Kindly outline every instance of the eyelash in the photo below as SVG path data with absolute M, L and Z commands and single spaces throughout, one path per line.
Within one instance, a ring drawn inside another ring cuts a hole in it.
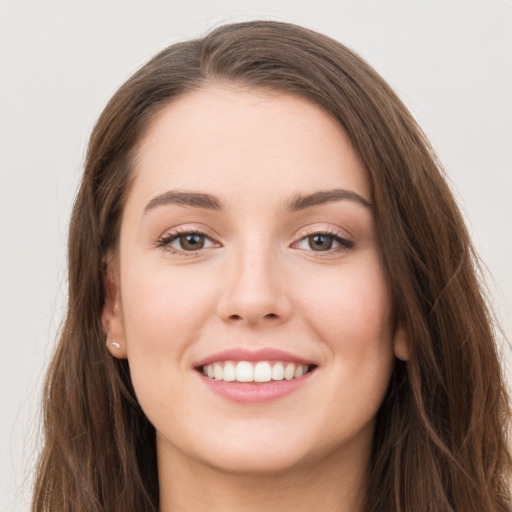
M 170 244 L 183 236 L 190 235 L 200 235 L 214 244 L 215 243 L 210 236 L 200 230 L 181 229 L 177 229 L 157 239 L 156 248 L 163 248 L 173 254 L 177 254 L 189 257 L 197 256 L 203 248 L 195 250 L 186 250 L 173 248 Z M 309 252 L 315 253 L 320 256 L 341 252 L 347 252 L 354 248 L 354 242 L 341 236 L 338 232 L 324 229 L 325 230 L 311 230 L 291 245 L 296 246 L 301 242 L 313 236 L 324 236 L 331 237 L 333 241 L 340 245 L 334 248 L 330 248 L 324 251 L 315 251 L 311 249 Z
M 166 234 L 158 239 L 156 245 L 157 248 L 163 248 L 173 254 L 181 255 L 187 257 L 196 256 L 202 248 L 195 250 L 189 250 L 191 251 L 177 249 L 169 245 L 176 240 L 183 236 L 190 235 L 198 235 L 203 237 L 213 242 L 212 238 L 202 231 L 201 230 L 185 229 L 178 228 L 171 232 Z
M 301 242 L 306 240 L 310 237 L 315 236 L 326 236 L 332 238 L 332 241 L 337 243 L 340 245 L 334 248 L 330 248 L 324 251 L 315 251 L 311 249 L 309 252 L 315 253 L 319 257 L 331 255 L 334 253 L 347 252 L 354 248 L 354 242 L 344 237 L 340 236 L 339 232 L 332 230 L 327 229 L 319 230 L 315 230 L 313 229 L 309 232 L 305 233 L 298 241 L 293 243 L 292 246 L 296 246 Z

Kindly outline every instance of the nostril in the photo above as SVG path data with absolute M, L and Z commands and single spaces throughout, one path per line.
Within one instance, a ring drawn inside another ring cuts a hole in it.
M 234 321 L 239 321 L 244 319 L 245 317 L 242 315 L 236 314 L 234 314 L 229 316 L 229 320 Z M 273 320 L 271 319 L 275 319 L 279 318 L 279 315 L 274 313 L 265 314 L 263 318 Z M 250 320 L 252 324 L 252 320 L 248 319 Z

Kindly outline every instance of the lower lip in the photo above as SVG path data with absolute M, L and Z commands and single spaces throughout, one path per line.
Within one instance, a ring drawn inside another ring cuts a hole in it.
M 250 383 L 228 382 L 209 378 L 199 374 L 204 383 L 211 391 L 225 399 L 239 403 L 252 404 L 268 402 L 276 400 L 296 391 L 308 381 L 313 372 L 309 372 L 299 378 L 279 381 L 272 381 L 265 383 Z

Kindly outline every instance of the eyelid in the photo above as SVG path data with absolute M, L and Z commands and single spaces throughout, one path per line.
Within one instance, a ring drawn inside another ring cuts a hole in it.
M 301 249 L 307 252 L 311 252 L 320 257 L 330 255 L 337 252 L 344 252 L 349 251 L 353 248 L 355 244 L 352 236 L 349 233 L 347 237 L 340 228 L 327 227 L 325 226 L 309 226 L 302 231 L 298 232 L 295 237 L 295 241 L 291 245 L 291 247 Z M 324 235 L 332 237 L 340 244 L 340 246 L 323 251 L 318 251 L 303 249 L 296 246 L 307 238 L 314 235 Z
M 296 240 L 302 239 L 309 236 L 316 234 L 325 234 L 338 237 L 346 240 L 353 241 L 353 235 L 347 230 L 340 227 L 327 224 L 315 223 L 301 228 L 296 231 L 293 237 Z
M 339 252 L 345 252 L 351 250 L 354 246 L 353 238 L 346 230 L 336 227 L 321 225 L 308 226 L 297 231 L 293 242 L 289 247 L 300 249 L 307 252 L 311 252 L 320 257 Z M 181 225 L 174 228 L 170 228 L 165 231 L 163 235 L 159 236 L 154 245 L 158 248 L 161 248 L 175 254 L 190 256 L 198 255 L 205 250 L 215 247 L 223 247 L 217 236 L 211 234 L 211 230 L 204 227 L 200 227 L 196 225 Z M 181 250 L 171 246 L 169 244 L 181 236 L 189 234 L 196 234 L 206 237 L 213 245 L 209 247 L 203 247 L 196 250 Z M 332 237 L 340 246 L 322 251 L 318 251 L 303 249 L 296 246 L 307 238 L 313 235 L 324 235 Z
M 208 229 L 192 225 L 182 225 L 177 227 L 168 229 L 164 232 L 164 234 L 158 237 L 154 245 L 158 248 L 166 250 L 172 254 L 175 254 L 187 256 L 196 256 L 203 251 L 209 249 L 213 246 L 217 247 L 221 247 L 222 245 L 217 238 L 210 233 Z M 180 237 L 189 234 L 195 234 L 203 236 L 211 242 L 212 246 L 200 248 L 196 250 L 190 250 L 188 251 L 179 249 L 171 246 L 170 243 L 174 241 Z

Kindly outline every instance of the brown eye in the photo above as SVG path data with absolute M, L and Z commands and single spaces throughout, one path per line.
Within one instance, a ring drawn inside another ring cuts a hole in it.
M 167 234 L 158 240 L 157 247 L 164 248 L 175 254 L 194 253 L 203 249 L 207 249 L 218 245 L 208 236 L 200 232 L 189 231 L 191 232 L 176 232 Z
M 188 234 L 180 235 L 178 238 L 180 248 L 183 250 L 188 251 L 198 250 L 203 248 L 205 244 L 205 236 L 198 233 L 190 233 Z
M 308 251 L 317 252 L 336 253 L 342 251 L 350 251 L 354 246 L 354 242 L 334 233 L 332 234 L 328 232 L 317 232 L 304 237 L 294 244 L 293 246 L 300 249 Z
M 316 234 L 307 237 L 309 247 L 314 251 L 325 251 L 331 249 L 333 245 L 333 236 L 324 234 Z

